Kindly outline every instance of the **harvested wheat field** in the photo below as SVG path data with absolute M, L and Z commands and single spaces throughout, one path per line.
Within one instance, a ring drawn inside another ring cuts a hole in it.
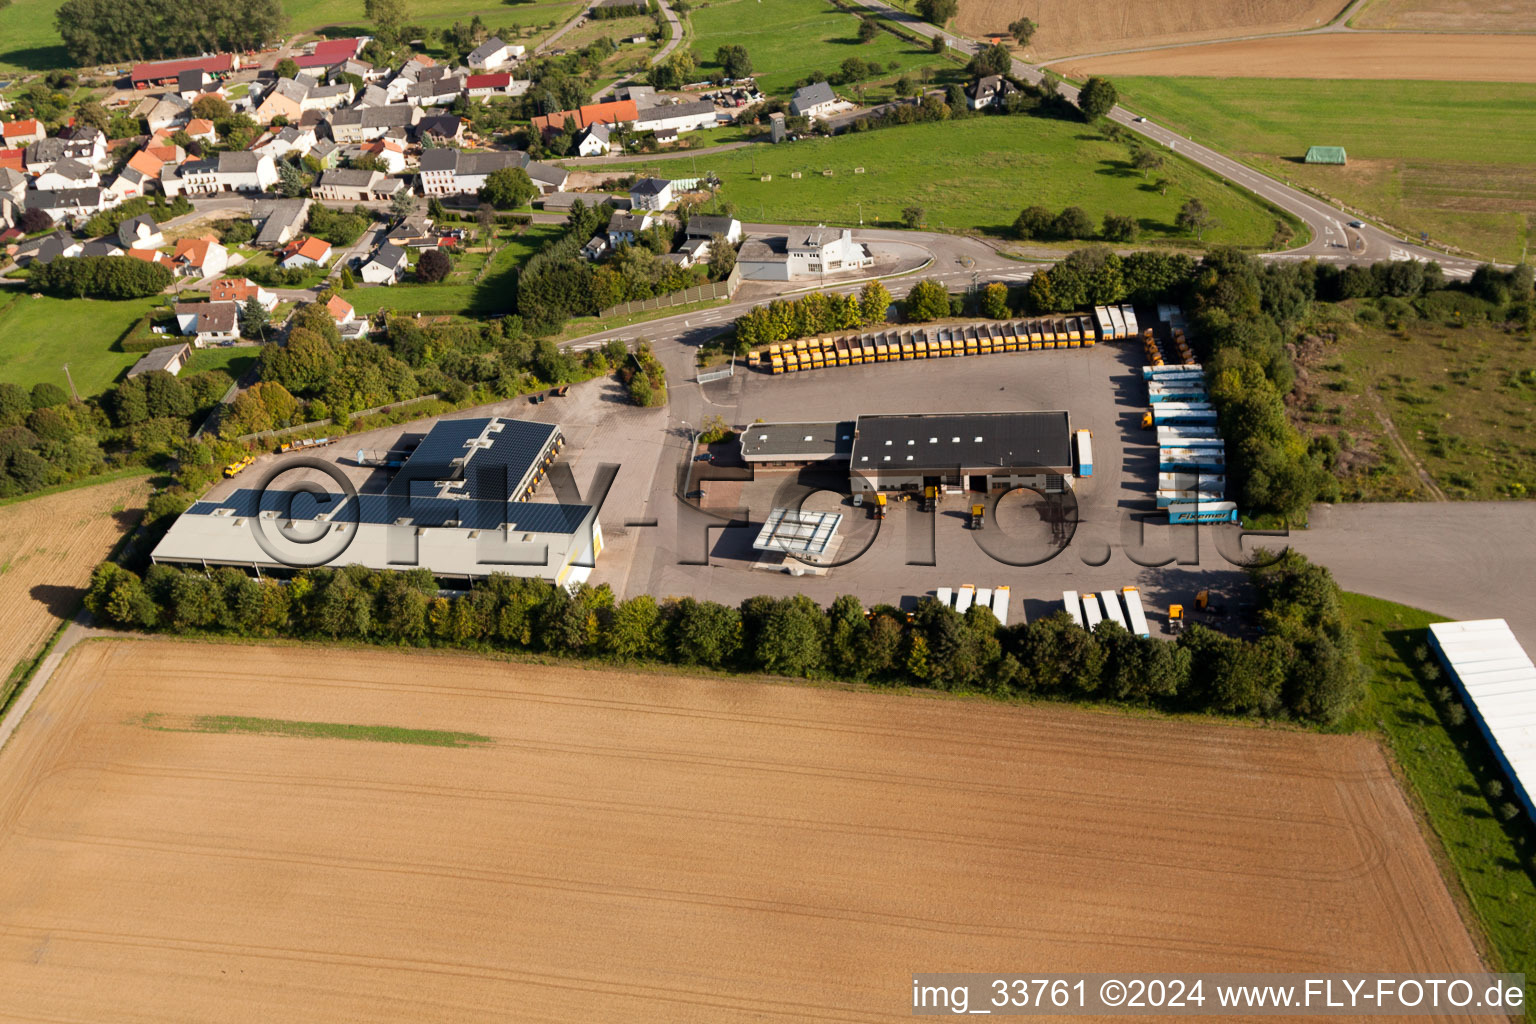
M 1138 0 L 961 0 L 955 27 L 968 36 L 1007 35 L 1007 25 L 1021 17 L 1030 17 L 1040 26 L 1028 52 L 1035 57 L 1057 57 L 1137 47 L 1175 44 L 1250 35 L 1317 28 L 1327 24 L 1344 10 L 1346 0 L 1160 0 L 1156 4 Z
M 1355 28 L 1368 29 L 1450 32 L 1459 31 L 1490 32 L 1536 32 L 1536 0 L 1373 0 L 1350 21 Z
M 1365 739 L 1149 720 L 1104 714 L 401 653 L 105 640 L 77 647 L 0 757 L 0 985 L 10 1017 L 53 1020 L 260 1021 L 880 1021 L 908 1017 L 912 970 L 1477 970 L 1480 961 L 1377 746 Z
M 1405 33 L 1324 33 L 1311 35 L 1203 45 L 1067 61 L 1052 67 L 1068 77 L 1081 79 L 1093 75 L 1178 76 L 1240 78 L 1451 80 L 1466 82 L 1536 82 L 1536 42 L 1518 35 L 1436 35 Z
M 73 613 L 95 566 L 109 554 L 124 532 L 141 519 L 150 488 L 144 476 L 112 481 L 0 506 L 0 607 L 6 611 L 0 622 L 0 684 L 18 663 L 34 656 L 57 626 L 60 618 Z

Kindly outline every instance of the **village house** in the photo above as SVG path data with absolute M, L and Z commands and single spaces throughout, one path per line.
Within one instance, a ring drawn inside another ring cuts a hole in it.
M 3 142 L 6 147 L 17 147 L 24 148 L 45 138 L 46 132 L 41 122 L 35 119 L 25 119 L 0 123 L 0 132 L 3 132 Z
M 606 231 L 608 245 L 612 248 L 616 248 L 621 244 L 633 244 L 637 234 L 651 228 L 652 218 L 649 212 L 637 214 L 616 211 L 611 214 Z
M 284 245 L 300 234 L 306 221 L 312 200 L 307 198 L 290 198 L 274 200 L 255 200 L 250 217 L 259 230 L 253 244 L 258 248 L 275 249 Z
M 214 123 L 210 120 L 201 118 L 192 118 L 184 128 L 190 140 L 208 144 L 216 144 L 218 140 Z
M 823 81 L 797 89 L 791 98 L 790 113 L 794 116 L 815 117 L 832 110 L 839 102 L 828 83 Z
M 466 63 L 469 68 L 477 70 L 491 70 L 502 66 L 523 55 L 526 49 L 520 45 L 510 45 L 504 42 L 498 37 L 492 36 L 473 50 L 466 58 Z
M 228 262 L 228 251 L 214 236 L 179 239 L 171 258 L 179 275 L 196 278 L 210 278 L 223 274 Z
M 141 248 L 129 248 L 125 251 L 124 256 L 159 265 L 164 266 L 174 274 L 175 266 L 168 255 L 155 249 Z
M 141 116 L 151 133 L 170 128 L 172 131 L 189 123 L 191 119 L 191 105 L 175 93 L 167 93 L 156 99 L 148 99 L 143 102 L 152 104 Z
M 399 281 L 407 266 L 406 249 L 398 245 L 386 244 L 378 247 L 363 264 L 360 269 L 360 276 L 362 281 L 373 284 L 393 285 Z
M 238 306 L 232 302 L 177 303 L 173 309 L 181 333 L 185 336 L 192 336 L 196 347 L 201 348 L 237 340 L 239 336 L 238 321 Z
M 407 103 L 423 107 L 434 106 L 445 106 L 453 103 L 465 89 L 466 76 L 450 74 L 423 78 L 407 87 L 404 98 Z
M 851 230 L 818 227 L 797 229 L 788 235 L 774 238 L 750 238 L 743 243 L 739 252 L 737 265 L 741 268 L 743 278 L 751 280 L 802 280 L 872 266 L 875 258 L 866 246 L 853 240 Z
M 390 177 L 381 171 L 350 168 L 324 171 L 313 188 L 313 195 L 318 199 L 338 201 L 366 202 L 380 194 L 389 194 L 386 183 Z
M 163 233 L 154 219 L 148 214 L 142 214 L 122 221 L 119 225 L 116 234 L 117 241 L 126 249 L 158 249 L 166 244 Z
M 280 252 L 279 265 L 286 269 L 314 267 L 322 266 L 331 259 L 332 251 L 330 244 L 322 239 L 311 237 L 302 237 L 290 241 Z
M 455 115 L 438 113 L 424 115 L 415 127 L 415 137 L 418 142 L 424 143 L 428 140 L 440 146 L 460 145 L 463 140 L 463 120 Z
M 245 151 L 227 152 L 218 153 L 216 172 L 219 190 L 243 192 L 250 191 L 265 192 L 278 182 L 278 174 L 273 157 L 267 153 Z
M 421 189 L 424 195 L 448 195 L 476 193 L 483 187 L 490 173 L 505 167 L 522 168 L 542 193 L 557 191 L 563 187 L 569 176 L 564 168 L 531 160 L 525 151 L 466 151 L 434 148 L 423 151 L 420 162 Z
M 713 102 L 706 100 L 662 105 L 639 110 L 634 123 L 635 129 L 641 131 L 658 131 L 670 129 L 680 133 L 715 126 L 718 120 Z
M 489 98 L 495 96 L 517 97 L 525 94 L 531 86 L 531 80 L 516 80 L 511 73 L 501 72 L 467 76 L 465 80 L 465 93 L 472 98 Z
M 648 177 L 635 182 L 629 189 L 632 209 L 659 211 L 666 209 L 675 199 L 671 180 Z
M 568 122 L 578 131 L 585 129 L 596 123 L 615 125 L 634 122 L 638 114 L 634 100 L 621 100 L 585 105 L 577 109 L 558 112 L 531 118 L 531 126 L 547 137 L 563 132 Z
M 695 215 L 689 218 L 685 232 L 685 238 L 710 240 L 716 234 L 721 235 L 730 243 L 734 244 L 742 238 L 742 227 L 740 222 L 733 217 L 718 215 Z
M 99 184 L 99 176 L 93 168 L 75 159 L 65 158 L 55 163 L 45 172 L 39 174 L 34 181 L 34 187 L 40 190 L 56 190 L 86 188 Z
M 332 111 L 326 118 L 332 138 L 337 144 L 366 141 L 380 137 L 397 128 L 409 129 L 418 123 L 423 115 L 422 108 L 413 105 L 398 104 L 389 106 L 350 108 Z
M 210 302 L 232 302 L 243 308 L 247 301 L 254 298 L 263 309 L 270 312 L 277 306 L 279 300 L 276 294 L 267 290 L 245 278 L 235 278 L 223 277 L 213 282 L 210 288 Z
M 90 166 L 99 171 L 106 170 L 111 166 L 106 137 L 101 130 L 89 125 L 79 124 L 62 128 L 55 137 L 63 144 L 63 157 L 77 160 Z
M 611 140 L 612 130 L 608 124 L 598 123 L 589 127 L 583 135 L 577 146 L 578 156 L 595 156 L 609 153 L 612 147 Z
M 391 174 L 396 174 L 404 170 L 406 165 L 405 149 L 402 143 L 389 138 L 381 138 L 372 141 L 345 147 L 343 154 L 345 158 L 354 162 L 363 159 L 370 158 L 379 160 L 384 166 L 385 171 Z
M 70 217 L 89 217 L 107 208 L 107 192 L 99 187 L 87 187 L 75 189 L 51 190 L 30 190 L 24 195 L 22 205 L 24 210 L 41 209 L 55 221 Z
M 989 75 L 982 77 L 967 87 L 965 92 L 968 105 L 974 110 L 1002 107 L 1006 102 L 1008 96 L 1019 92 L 1018 88 L 1001 75 Z
M 363 36 L 343 39 L 331 39 L 321 40 L 313 44 L 309 52 L 293 57 L 299 69 L 326 72 L 340 68 L 355 59 L 372 37 Z

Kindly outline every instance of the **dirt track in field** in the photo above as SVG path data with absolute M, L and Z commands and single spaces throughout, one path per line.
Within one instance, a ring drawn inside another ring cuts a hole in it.
M 64 617 L 74 611 L 95 566 L 108 555 L 125 530 L 136 524 L 142 516 L 149 489 L 145 478 L 128 478 L 0 506 L 0 624 L 0 684 L 18 663 L 34 656 Z
M 913 970 L 1472 971 L 1479 960 L 1378 748 L 1367 740 L 885 695 L 507 664 L 447 656 L 107 640 L 77 647 L 0 757 L 0 991 L 16 1019 L 144 1021 L 880 1021 L 907 1019 Z M 465 731 L 492 736 L 491 747 L 455 749 L 341 740 L 160 731 L 142 722 L 157 712 L 182 720 L 208 714 Z
M 1144 0 L 961 0 L 955 27 L 962 33 L 976 37 L 992 34 L 1007 35 L 1007 25 L 1021 17 L 1029 17 L 1040 26 L 1028 52 L 1034 59 L 1279 32 L 1312 29 L 1324 26 L 1343 10 L 1345 0 L 1159 0 L 1155 4 Z
M 1536 82 L 1536 41 L 1521 35 L 1437 35 L 1406 33 L 1328 33 L 1205 45 L 1066 61 L 1052 68 L 1072 78 L 1084 78 L 1091 74 L 1255 78 L 1384 79 Z

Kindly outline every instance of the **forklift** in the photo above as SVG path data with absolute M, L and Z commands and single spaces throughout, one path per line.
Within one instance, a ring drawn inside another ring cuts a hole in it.
M 970 527 L 974 530 L 980 530 L 984 529 L 985 521 L 985 508 L 983 504 L 978 503 L 971 506 L 970 517 Z

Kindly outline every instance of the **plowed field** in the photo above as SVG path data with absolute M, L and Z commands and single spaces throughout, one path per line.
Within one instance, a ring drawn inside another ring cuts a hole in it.
M 1536 4 L 1529 0 L 1373 0 L 1350 22 L 1355 28 L 1366 29 L 1434 31 L 1536 32 Z
M 1479 960 L 1379 750 L 1371 741 L 1098 714 L 398 653 L 108 640 L 76 648 L 0 757 L 0 988 L 15 1019 L 140 1021 L 882 1021 L 908 1018 L 912 970 L 1471 970 Z
M 1343 10 L 1346 0 L 1160 0 L 1154 4 L 1141 0 L 961 0 L 956 25 L 960 32 L 977 37 L 993 34 L 1006 35 L 1008 24 L 1020 17 L 1030 17 L 1040 26 L 1029 51 L 1034 57 L 1053 57 L 1316 28 L 1328 23 Z
M 108 555 L 126 529 L 140 521 L 149 490 L 145 478 L 128 478 L 0 506 L 0 621 L 0 685 L 17 663 L 33 656 L 57 626 L 60 617 L 73 613 L 95 566 Z
M 1536 82 L 1536 41 L 1522 35 L 1436 35 L 1412 33 L 1325 33 L 1193 46 L 1065 61 L 1052 67 L 1071 78 L 1104 75 L 1175 76 L 1233 78 L 1449 80 L 1460 82 Z

